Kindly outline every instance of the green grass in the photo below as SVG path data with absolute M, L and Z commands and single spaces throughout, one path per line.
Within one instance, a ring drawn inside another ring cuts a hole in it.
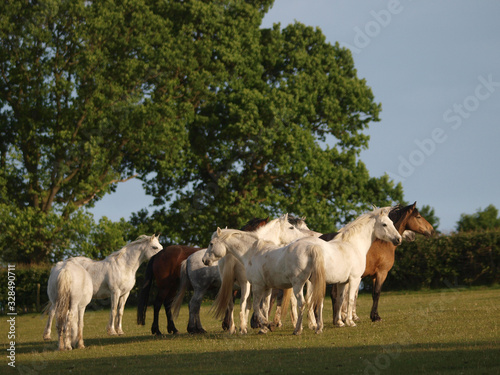
M 135 309 L 127 309 L 124 318 L 125 337 L 109 337 L 105 333 L 109 310 L 86 312 L 84 335 L 86 349 L 67 352 L 56 352 L 56 341 L 45 343 L 41 338 L 47 317 L 37 314 L 19 315 L 16 322 L 16 369 L 11 369 L 5 356 L 0 364 L 1 373 L 48 374 L 68 373 L 127 374 L 159 373 L 168 374 L 305 374 L 309 373 L 372 374 L 500 374 L 499 348 L 500 288 L 465 289 L 382 294 L 379 310 L 384 321 L 374 324 L 368 318 L 372 296 L 360 295 L 357 312 L 363 320 L 354 328 L 333 328 L 330 298 L 325 300 L 325 330 L 320 336 L 305 328 L 302 336 L 293 336 L 290 320 L 286 318 L 285 327 L 264 335 L 258 335 L 255 330 L 244 336 L 238 334 L 231 336 L 221 330 L 220 323 L 209 315 L 210 302 L 202 307 L 202 322 L 209 334 L 192 336 L 186 333 L 187 317 L 187 306 L 183 306 L 176 324 L 181 334 L 155 338 L 150 335 L 152 311 L 148 309 L 146 326 L 136 326 L 135 321 Z M 8 325 L 2 323 L 2 343 L 6 343 Z M 166 332 L 166 319 L 163 310 L 160 317 L 161 328 Z M 53 328 L 52 337 L 57 338 L 57 332 Z M 4 354 L 8 346 L 3 344 Z

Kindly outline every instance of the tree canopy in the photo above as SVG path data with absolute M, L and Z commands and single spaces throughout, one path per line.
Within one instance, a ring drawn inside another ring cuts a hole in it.
M 161 221 L 176 241 L 182 240 L 201 245 L 208 243 L 211 234 L 217 226 L 239 227 L 250 218 L 289 212 L 306 216 L 311 228 L 320 231 L 333 231 L 338 224 L 346 223 L 373 204 L 383 205 L 402 200 L 402 187 L 396 186 L 385 176 L 378 178 L 370 177 L 365 165 L 359 158 L 360 151 L 368 147 L 369 138 L 364 132 L 370 123 L 379 120 L 380 104 L 374 102 L 373 93 L 364 80 L 357 77 L 351 53 L 347 49 L 327 43 L 321 30 L 295 23 L 282 28 L 277 24 L 271 29 L 259 30 L 250 47 L 252 59 L 238 70 L 232 72 L 223 87 L 213 88 L 218 94 L 198 110 L 192 122 L 188 124 L 190 146 L 189 167 L 184 172 L 181 185 L 170 206 L 154 212 L 150 220 Z M 164 191 L 156 197 L 164 196 Z
M 282 28 L 260 29 L 261 20 L 273 1 L 154 1 L 142 0 L 110 2 L 40 0 L 36 2 L 2 2 L 0 6 L 0 210 L 5 218 L 0 225 L 2 259 L 29 262 L 60 259 L 67 249 L 85 248 L 93 219 L 84 209 L 115 189 L 117 183 L 139 177 L 159 208 L 150 215 L 139 212 L 131 221 L 143 228 L 162 227 L 162 233 L 173 241 L 204 244 L 217 225 L 237 227 L 250 218 L 289 212 L 307 216 L 312 228 L 325 231 L 347 221 L 372 204 L 385 204 L 402 199 L 402 185 L 395 186 L 386 176 L 371 178 L 358 153 L 368 147 L 367 125 L 379 120 L 380 106 L 364 80 L 358 78 L 349 50 L 327 43 L 320 30 L 297 23 Z
M 465 232 L 479 230 L 485 230 L 489 229 L 500 228 L 500 218 L 498 210 L 494 205 L 490 204 L 483 210 L 479 209 L 476 213 L 472 214 L 462 214 L 459 221 L 457 223 L 457 231 L 461 232 Z

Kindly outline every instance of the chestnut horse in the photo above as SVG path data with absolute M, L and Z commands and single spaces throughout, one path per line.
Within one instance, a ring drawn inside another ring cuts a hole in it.
M 158 290 L 154 303 L 154 316 L 151 331 L 153 335 L 161 335 L 159 328 L 159 312 L 163 303 L 166 312 L 168 333 L 176 334 L 178 331 L 174 323 L 171 309 L 173 301 L 177 293 L 180 283 L 181 265 L 189 256 L 202 249 L 183 245 L 173 245 L 165 248 L 152 257 L 147 266 L 144 283 L 139 295 L 137 311 L 137 324 L 141 325 L 145 325 L 145 319 L 149 295 L 153 279 L 153 276 Z M 267 223 L 268 219 L 252 219 L 242 229 L 252 231 Z
M 362 277 L 371 276 L 373 280 L 373 290 L 372 295 L 373 303 L 370 315 L 371 320 L 375 322 L 381 320 L 381 318 L 378 313 L 378 304 L 383 283 L 394 264 L 396 246 L 389 242 L 383 241 L 377 239 L 372 245 L 369 250 L 366 257 L 366 267 Z M 424 218 L 420 214 L 416 207 L 416 203 L 403 207 L 398 206 L 392 209 L 388 216 L 393 222 L 395 227 L 401 235 L 407 230 L 427 236 L 432 236 L 434 230 L 431 224 Z M 331 293 L 332 300 L 332 304 L 335 305 L 336 291 L 336 285 L 333 285 Z M 357 318 L 355 309 L 356 303 L 354 305 L 353 318 Z

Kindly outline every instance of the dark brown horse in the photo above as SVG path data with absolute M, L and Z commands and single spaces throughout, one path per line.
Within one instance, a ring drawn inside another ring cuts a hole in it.
M 366 258 L 366 266 L 365 271 L 362 277 L 371 276 L 373 280 L 373 288 L 372 295 L 373 303 L 370 315 L 371 321 L 379 321 L 381 318 L 378 313 L 378 304 L 383 283 L 394 264 L 396 247 L 391 243 L 376 239 L 373 243 L 368 252 Z M 388 215 L 393 222 L 395 227 L 401 235 L 407 230 L 427 236 L 432 236 L 434 230 L 431 224 L 424 218 L 420 214 L 416 207 L 416 201 L 413 205 L 409 205 L 405 207 L 395 207 Z M 331 293 L 333 307 L 335 305 L 335 301 L 337 294 L 336 286 L 334 284 Z M 324 239 L 332 236 L 327 234 L 320 237 Z M 355 306 L 352 314 L 355 315 Z
M 165 248 L 152 257 L 147 266 L 144 283 L 139 296 L 137 315 L 137 324 L 141 325 L 145 325 L 145 318 L 151 286 L 154 278 L 158 291 L 154 303 L 154 316 L 151 331 L 153 335 L 161 335 L 159 328 L 159 312 L 163 303 L 166 312 L 168 333 L 176 334 L 178 331 L 174 323 L 171 310 L 172 304 L 180 284 L 180 275 L 182 262 L 195 252 L 202 250 L 201 248 L 179 245 L 172 245 Z M 267 223 L 268 219 L 259 219 L 253 218 L 240 230 L 253 231 Z M 224 321 L 228 320 L 225 317 Z
M 165 248 L 152 257 L 148 263 L 145 276 L 145 281 L 139 295 L 137 315 L 137 323 L 140 325 L 145 325 L 145 319 L 151 285 L 154 278 L 158 291 L 154 303 L 154 317 L 151 329 L 152 334 L 157 335 L 161 335 L 159 328 L 159 314 L 162 304 L 164 305 L 168 323 L 167 324 L 168 333 L 178 333 L 172 318 L 171 305 L 179 285 L 180 267 L 182 262 L 195 252 L 200 250 L 200 248 L 180 245 L 172 245 Z

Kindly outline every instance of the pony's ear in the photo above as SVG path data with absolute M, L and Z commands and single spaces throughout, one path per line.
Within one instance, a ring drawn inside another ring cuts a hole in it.
M 219 228 L 221 227 L 217 227 L 217 235 L 220 236 L 221 235 L 221 231 L 223 231 Z
M 414 209 L 416 208 L 416 202 L 417 204 L 416 200 L 412 206 L 413 210 Z
M 384 207 L 383 209 L 382 207 L 381 213 L 382 215 L 387 216 L 388 216 L 389 213 L 391 209 L 391 207 Z

